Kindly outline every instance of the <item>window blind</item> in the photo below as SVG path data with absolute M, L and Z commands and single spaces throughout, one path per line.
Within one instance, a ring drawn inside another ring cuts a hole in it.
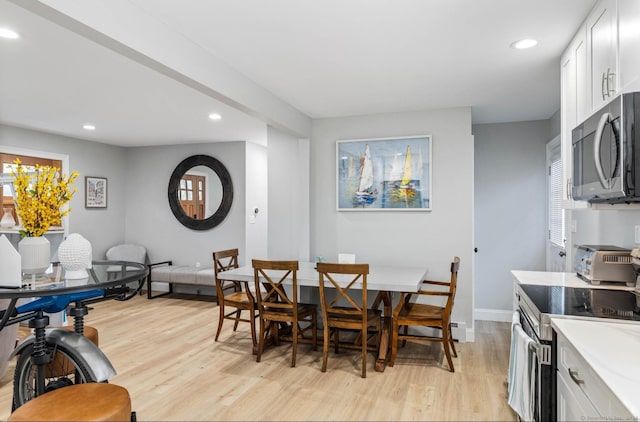
M 549 240 L 553 243 L 560 247 L 564 247 L 564 216 L 562 204 L 562 164 L 560 156 L 553 156 L 549 169 Z

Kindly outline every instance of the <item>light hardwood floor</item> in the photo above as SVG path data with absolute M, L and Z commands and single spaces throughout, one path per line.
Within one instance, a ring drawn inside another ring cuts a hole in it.
M 129 302 L 110 301 L 96 304 L 86 319 L 88 324 L 98 328 L 101 347 L 119 373 L 108 381 L 126 387 L 131 394 L 133 407 L 140 421 L 217 420 L 361 420 L 387 421 L 416 420 L 517 420 L 506 401 L 506 378 L 509 350 L 509 324 L 478 321 L 476 327 L 476 343 L 456 344 L 459 358 L 454 358 L 455 374 L 448 371 L 440 344 L 411 344 L 399 349 L 396 365 L 380 373 L 373 371 L 374 356 L 369 354 L 367 379 L 360 378 L 360 352 L 346 349 L 338 356 L 330 354 L 326 373 L 321 372 L 321 347 L 315 353 L 308 344 L 298 344 L 297 367 L 290 368 L 291 345 L 286 344 L 266 350 L 259 364 L 252 355 L 248 325 L 242 324 L 234 334 L 230 321 L 225 323 L 219 342 L 213 342 L 218 315 L 215 303 L 195 300 L 137 297 Z M 0 419 L 6 420 L 10 414 L 14 362 L 0 382 Z

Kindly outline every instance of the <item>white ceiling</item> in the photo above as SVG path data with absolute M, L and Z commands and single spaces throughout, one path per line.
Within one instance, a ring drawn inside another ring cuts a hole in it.
M 474 124 L 547 119 L 559 108 L 559 57 L 596 0 L 325 0 L 312 2 L 295 0 L 119 0 L 160 22 L 174 36 L 186 38 L 312 119 L 321 118 L 471 106 Z M 251 116 L 160 73 L 5 0 L 0 0 L 0 26 L 10 27 L 22 34 L 19 40 L 0 39 L 0 122 L 76 137 L 127 146 L 237 140 L 265 140 L 265 123 L 256 112 Z M 528 51 L 509 48 L 512 41 L 528 37 L 539 39 L 538 46 Z M 220 122 L 212 122 L 205 117 L 214 110 L 224 116 Z M 94 132 L 82 131 L 81 125 L 90 121 L 99 128 Z M 111 0 L 93 0 L 108 9 Z

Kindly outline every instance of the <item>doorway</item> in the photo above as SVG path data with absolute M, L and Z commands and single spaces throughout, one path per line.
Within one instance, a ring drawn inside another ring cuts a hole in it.
M 563 207 L 562 197 L 563 179 L 563 172 L 561 156 L 561 148 L 560 135 L 547 143 L 547 233 L 546 270 L 554 272 L 564 272 L 566 267 L 565 211 Z

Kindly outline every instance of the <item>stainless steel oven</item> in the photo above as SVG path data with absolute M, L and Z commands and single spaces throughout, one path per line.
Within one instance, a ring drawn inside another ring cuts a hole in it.
M 556 336 L 551 326 L 551 317 L 557 315 L 598 318 L 610 318 L 636 321 L 640 322 L 640 298 L 631 291 L 599 288 L 573 288 L 569 287 L 520 284 L 516 286 L 515 295 L 523 329 L 535 343 L 537 362 L 535 378 L 535 392 L 534 417 L 536 421 L 557 421 L 556 408 Z
M 550 325 L 550 317 L 539 312 L 534 304 L 522 290 L 520 285 L 515 293 L 517 299 L 521 325 L 526 334 L 533 340 L 535 346 L 536 364 L 534 399 L 534 421 L 556 421 L 556 381 L 555 377 L 556 365 L 556 356 L 553 330 Z

